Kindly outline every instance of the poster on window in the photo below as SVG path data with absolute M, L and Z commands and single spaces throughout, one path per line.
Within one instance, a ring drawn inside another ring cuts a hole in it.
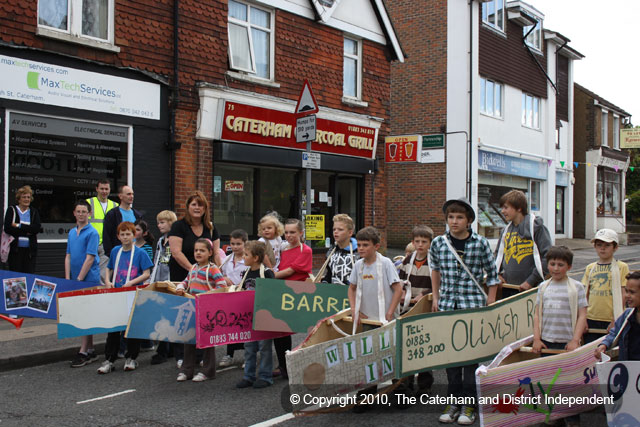
M 127 146 L 130 132 L 128 127 L 117 126 L 29 115 L 17 113 L 11 113 L 9 125 L 9 195 L 10 201 L 18 188 L 29 184 L 34 192 L 33 206 L 39 210 L 44 232 L 38 235 L 40 239 L 66 239 L 68 232 L 76 223 L 72 215 L 72 204 L 78 199 L 84 199 L 94 196 L 97 179 L 110 178 L 112 190 L 127 182 Z

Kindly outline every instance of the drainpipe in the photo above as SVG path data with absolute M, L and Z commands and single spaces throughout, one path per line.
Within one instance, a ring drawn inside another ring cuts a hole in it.
M 175 211 L 175 179 L 176 175 L 175 171 L 176 163 L 176 150 L 180 148 L 181 144 L 176 141 L 176 111 L 178 106 L 179 94 L 179 39 L 179 0 L 174 0 L 173 31 L 173 81 L 170 105 L 170 131 L 168 148 L 171 152 L 170 159 L 170 179 L 171 183 L 170 194 L 170 201 L 171 209 Z

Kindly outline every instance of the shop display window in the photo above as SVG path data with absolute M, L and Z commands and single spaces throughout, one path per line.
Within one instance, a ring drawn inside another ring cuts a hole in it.
M 621 216 L 621 172 L 616 172 L 607 168 L 599 167 L 597 174 L 597 193 L 596 197 L 597 203 L 597 214 L 600 216 Z
M 254 185 L 254 177 L 253 168 L 235 166 L 219 165 L 214 170 L 213 193 L 213 221 L 221 235 L 229 235 L 234 229 L 242 228 L 250 234 L 255 234 L 253 219 Z

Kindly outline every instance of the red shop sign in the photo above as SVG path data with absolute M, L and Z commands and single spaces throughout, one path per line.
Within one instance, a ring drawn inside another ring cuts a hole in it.
M 301 150 L 306 150 L 306 144 L 296 142 L 295 134 L 296 114 L 242 104 L 227 101 L 225 105 L 221 139 L 227 141 L 265 145 L 274 147 Z M 377 140 L 377 129 L 373 128 L 318 118 L 316 119 L 317 133 L 316 140 L 312 142 L 312 151 L 332 154 L 354 156 L 364 158 L 374 158 Z
M 419 142 L 421 137 L 418 135 L 406 135 L 402 136 L 391 136 L 385 138 L 385 162 L 388 163 L 411 162 L 417 162 Z

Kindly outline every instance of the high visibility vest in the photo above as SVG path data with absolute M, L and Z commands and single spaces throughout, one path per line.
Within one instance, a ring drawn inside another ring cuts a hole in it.
M 97 230 L 100 237 L 99 244 L 102 244 L 103 228 L 104 219 L 106 215 L 106 213 L 115 207 L 119 206 L 119 204 L 109 199 L 107 201 L 107 207 L 106 211 L 103 210 L 102 205 L 97 197 L 93 197 L 86 200 L 91 206 L 91 212 L 89 216 L 89 223 Z

